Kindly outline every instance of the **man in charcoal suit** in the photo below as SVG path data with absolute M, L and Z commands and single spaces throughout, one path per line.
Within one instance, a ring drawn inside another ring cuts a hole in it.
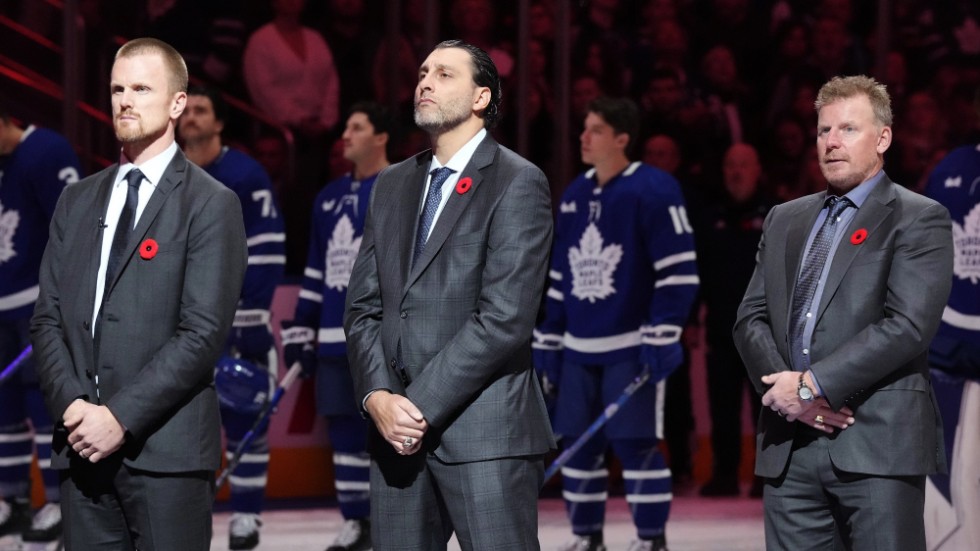
M 537 495 L 543 476 L 543 456 L 554 444 L 541 391 L 532 368 L 530 338 L 546 276 L 552 228 L 548 183 L 541 170 L 495 142 L 485 131 L 497 120 L 501 88 L 495 66 L 484 51 L 456 40 L 438 44 L 421 66 L 415 101 L 415 122 L 431 136 L 432 149 L 388 168 L 377 177 L 358 258 L 350 277 L 345 324 L 355 396 L 373 422 L 370 436 L 372 541 L 376 549 L 444 549 L 454 531 L 463 549 L 537 549 Z
M 116 55 L 110 82 L 115 132 L 122 145 L 119 163 L 68 188 L 58 202 L 40 272 L 40 292 L 31 326 L 38 373 L 49 411 L 56 422 L 51 465 L 60 471 L 66 549 L 204 550 L 210 548 L 215 469 L 219 466 L 221 448 L 218 406 L 213 383 L 214 367 L 234 315 L 246 266 L 247 254 L 240 203 L 235 194 L 185 158 L 174 142 L 175 125 L 186 104 L 187 71 L 182 58 L 172 47 L 155 39 L 136 39 L 122 46 Z
M 767 549 L 925 549 L 923 506 L 926 475 L 945 469 L 940 419 L 929 377 L 928 346 L 937 329 L 950 289 L 953 254 L 949 213 L 943 206 L 894 184 L 883 171 L 883 155 L 892 141 L 890 100 L 884 86 L 865 76 L 834 78 L 821 88 L 816 101 L 818 158 L 829 189 L 773 208 L 766 220 L 755 270 L 738 313 L 733 335 L 752 382 L 763 396 L 758 428 L 756 474 L 765 478 L 764 502 Z

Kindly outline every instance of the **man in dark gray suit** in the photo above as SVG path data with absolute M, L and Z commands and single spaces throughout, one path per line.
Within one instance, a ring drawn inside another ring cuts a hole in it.
M 370 437 L 372 537 L 375 549 L 444 549 L 454 531 L 463 549 L 538 549 L 536 501 L 543 474 L 543 454 L 554 446 L 541 391 L 532 369 L 530 339 L 546 276 L 552 227 L 548 182 L 539 169 L 493 140 L 486 131 L 498 118 L 500 84 L 496 69 L 485 51 L 457 40 L 439 43 L 420 68 L 415 100 L 415 122 L 431 136 L 432 149 L 384 170 L 376 181 L 359 254 L 350 279 L 345 324 L 356 398 L 374 423 Z
M 235 194 L 184 158 L 174 141 L 175 125 L 186 104 L 187 71 L 182 58 L 172 47 L 155 39 L 139 39 L 126 43 L 116 54 L 110 84 L 115 132 L 122 145 L 119 162 L 65 190 L 58 202 L 40 272 L 40 291 L 31 328 L 38 373 L 51 417 L 58 420 L 53 441 L 52 467 L 60 471 L 66 549 L 204 550 L 210 547 L 214 473 L 220 462 L 220 427 L 213 378 L 214 367 L 234 315 L 246 265 L 247 254 L 240 203 Z
M 884 86 L 865 76 L 832 79 L 821 88 L 816 101 L 818 158 L 829 189 L 773 208 L 765 223 L 756 268 L 738 313 L 733 336 L 753 382 L 763 398 L 758 428 L 756 474 L 765 478 L 764 500 L 767 549 L 796 549 L 925 549 L 923 513 L 925 475 L 945 469 L 940 421 L 929 377 L 927 357 L 929 343 L 937 329 L 950 288 L 953 255 L 950 216 L 943 206 L 894 184 L 883 171 L 883 155 L 892 141 L 890 100 Z

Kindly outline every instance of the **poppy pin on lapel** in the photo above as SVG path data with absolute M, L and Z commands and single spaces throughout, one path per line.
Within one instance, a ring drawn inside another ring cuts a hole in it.
M 464 177 L 459 179 L 455 188 L 456 193 L 461 195 L 468 192 L 472 186 L 472 179 L 469 177 Z
M 858 245 L 862 243 L 867 239 L 868 233 L 866 229 L 862 228 L 854 232 L 851 237 L 850 242 L 854 245 Z
M 158 251 L 158 243 L 154 239 L 150 238 L 145 240 L 140 244 L 139 251 L 140 257 L 145 260 L 150 260 L 155 257 Z

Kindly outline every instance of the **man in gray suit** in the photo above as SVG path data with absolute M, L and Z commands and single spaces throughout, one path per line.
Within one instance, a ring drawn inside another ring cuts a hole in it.
M 776 207 L 766 219 L 755 271 L 738 312 L 733 335 L 752 382 L 763 396 L 758 428 L 756 474 L 765 478 L 764 501 L 767 548 L 775 549 L 925 549 L 923 513 L 925 475 L 945 469 L 940 421 L 929 377 L 927 353 L 949 293 L 953 258 L 950 216 L 943 206 L 894 184 L 883 171 L 883 155 L 892 141 L 890 99 L 883 85 L 866 76 L 834 78 L 821 88 L 816 101 L 818 158 L 829 189 Z
M 171 46 L 154 39 L 136 39 L 119 48 L 112 70 L 111 89 L 114 128 L 122 146 L 118 163 L 66 189 L 58 202 L 40 272 L 40 291 L 31 328 L 38 374 L 52 418 L 58 420 L 53 441 L 52 467 L 60 471 L 66 549 L 145 550 L 202 550 L 210 548 L 214 473 L 220 462 L 220 427 L 213 379 L 214 367 L 233 318 L 245 270 L 247 254 L 240 203 L 236 195 L 185 158 L 174 141 L 175 125 L 186 104 L 187 71 L 182 58 Z
M 431 136 L 432 149 L 386 169 L 377 178 L 358 257 L 350 277 L 345 324 L 356 398 L 373 422 L 369 445 L 371 456 L 371 521 L 374 549 L 444 549 L 454 531 L 463 549 L 537 549 L 537 495 L 543 476 L 543 454 L 554 446 L 541 390 L 532 369 L 530 339 L 546 276 L 552 227 L 548 182 L 537 167 L 495 142 L 486 132 L 499 117 L 500 85 L 496 69 L 485 51 L 458 40 L 439 43 L 420 67 L 415 99 L 415 122 Z

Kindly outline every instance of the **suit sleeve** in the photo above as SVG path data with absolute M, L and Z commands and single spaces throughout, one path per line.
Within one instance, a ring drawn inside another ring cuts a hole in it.
M 548 181 L 537 167 L 529 166 L 517 174 L 508 187 L 503 191 L 495 212 L 488 213 L 489 226 L 486 258 L 476 311 L 446 345 L 430 362 L 406 390 L 407 397 L 417 405 L 431 425 L 443 428 L 463 406 L 472 400 L 501 369 L 520 367 L 506 364 L 524 347 L 530 347 L 530 340 L 546 278 L 553 227 Z
M 388 368 L 381 338 L 383 311 L 381 291 L 379 280 L 378 261 L 375 239 L 374 206 L 381 188 L 385 185 L 383 172 L 378 178 L 373 189 L 360 249 L 350 277 L 345 308 L 344 324 L 347 341 L 348 356 L 355 390 L 356 403 L 361 405 L 368 393 L 374 390 L 384 389 L 403 394 L 402 384 L 396 378 L 392 369 Z
M 68 211 L 74 202 L 70 192 L 66 190 L 58 201 L 50 226 L 49 237 L 42 260 L 39 274 L 40 290 L 31 323 L 31 336 L 34 353 L 34 364 L 43 387 L 49 412 L 56 423 L 61 421 L 63 413 L 76 398 L 88 399 L 87 392 L 75 376 L 74 362 L 66 342 L 59 293 L 62 286 L 59 280 L 57 267 L 66 262 L 66 255 L 70 253 L 64 245 L 66 231 L 70 231 L 66 226 L 69 216 Z
M 158 350 L 129 385 L 123 388 L 108 401 L 107 405 L 120 422 L 137 438 L 144 437 L 167 415 L 196 390 L 213 378 L 214 367 L 232 322 L 241 290 L 247 263 L 247 249 L 240 201 L 231 190 L 223 188 L 205 199 L 202 207 L 190 219 L 181 294 L 173 299 L 180 301 L 179 322 L 174 336 Z
M 759 243 L 755 269 L 737 313 L 737 318 L 733 333 L 735 344 L 746 367 L 751 383 L 760 395 L 766 390 L 761 381 L 763 375 L 788 370 L 789 367 L 778 352 L 772 330 L 768 303 L 766 295 L 765 268 L 768 262 L 783 262 L 780 258 L 767 259 L 766 240 L 779 207 L 775 207 L 768 214 L 764 223 L 762 236 Z

